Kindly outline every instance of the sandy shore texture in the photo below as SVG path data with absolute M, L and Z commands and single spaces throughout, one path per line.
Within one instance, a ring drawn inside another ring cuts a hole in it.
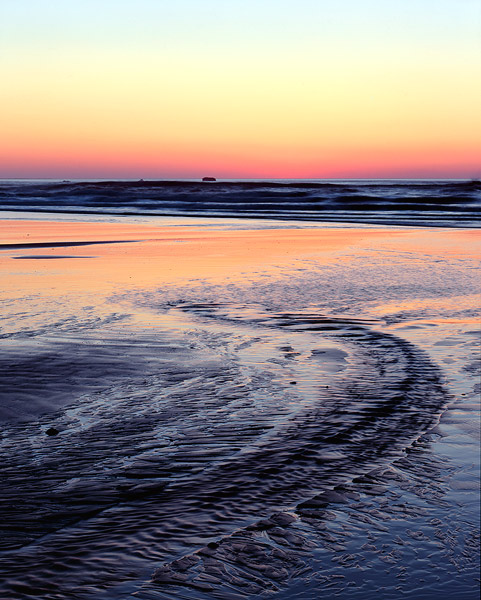
M 2 324 L 0 332 L 1 510 L 0 596 L 11 599 L 140 600 L 273 598 L 278 599 L 346 598 L 473 599 L 479 596 L 479 276 L 480 236 L 478 230 L 340 226 L 227 219 L 69 217 L 47 216 L 2 219 L 0 249 Z

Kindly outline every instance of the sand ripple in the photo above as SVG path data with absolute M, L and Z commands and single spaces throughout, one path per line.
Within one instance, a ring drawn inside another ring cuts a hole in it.
M 327 524 L 341 512 L 350 532 L 367 525 L 381 532 L 398 509 L 381 501 L 378 507 L 362 499 L 370 495 L 382 496 L 391 464 L 432 424 L 449 399 L 437 369 L 417 347 L 393 335 L 376 332 L 365 321 L 328 319 L 314 314 L 269 314 L 228 306 L 178 304 L 171 309 L 204 321 L 204 328 L 194 328 L 175 342 L 127 329 L 108 335 L 44 340 L 45 347 L 32 349 L 33 359 L 18 363 L 14 374 L 0 376 L 0 384 L 29 375 L 43 361 L 43 377 L 18 392 L 46 395 L 72 389 L 72 401 L 66 408 L 34 420 L 6 425 L 0 449 L 5 478 L 2 496 L 3 582 L 0 589 L 6 598 L 22 598 L 34 592 L 44 598 L 117 598 L 130 596 L 144 580 L 141 598 L 200 598 L 205 592 L 219 598 L 250 597 L 276 589 L 311 568 L 309 557 L 319 544 L 337 553 L 338 562 L 349 565 L 353 560 L 341 535 L 331 533 Z M 396 564 L 395 550 L 382 554 L 383 562 Z M 102 388 L 93 389 L 100 369 L 105 375 Z M 336 586 L 342 577 L 335 573 L 326 584 Z M 59 433 L 47 436 L 50 427 Z

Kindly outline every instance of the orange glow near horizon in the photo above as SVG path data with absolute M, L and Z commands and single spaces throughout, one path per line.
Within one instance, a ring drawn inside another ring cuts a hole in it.
M 69 177 L 74 178 L 133 177 L 198 178 L 207 174 L 222 178 L 306 178 L 433 177 L 473 178 L 478 176 L 481 154 L 474 148 L 448 149 L 433 147 L 399 149 L 390 147 L 341 149 L 312 151 L 278 148 L 239 148 L 223 152 L 215 148 L 174 149 L 171 145 L 167 151 L 142 148 L 130 153 L 115 146 L 101 148 L 79 147 L 78 143 L 71 142 L 64 145 L 58 144 L 38 150 L 32 146 L 28 151 L 22 151 L 16 156 L 10 151 L 7 156 L 0 153 L 0 161 L 10 177 Z

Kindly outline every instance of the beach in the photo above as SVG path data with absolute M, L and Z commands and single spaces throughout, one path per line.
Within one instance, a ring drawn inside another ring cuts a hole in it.
M 143 600 L 264 598 L 295 599 L 347 597 L 360 600 L 371 598 L 475 599 L 479 593 L 479 229 L 433 228 L 225 218 L 2 213 L 0 255 L 2 316 L 0 362 L 2 491 L 0 499 L 3 514 L 0 592 L 13 600 L 27 597 L 110 600 L 129 597 Z

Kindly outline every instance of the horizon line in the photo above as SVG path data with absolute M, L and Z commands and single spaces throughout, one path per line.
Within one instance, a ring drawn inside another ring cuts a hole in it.
M 397 176 L 389 177 L 354 177 L 350 176 L 342 177 L 252 177 L 219 177 L 211 176 L 215 177 L 215 181 L 205 183 L 213 183 L 221 181 L 326 181 L 343 181 L 347 180 L 364 181 L 386 181 L 393 180 L 402 181 L 406 180 L 411 181 L 441 181 L 446 180 L 469 181 L 479 181 L 480 176 L 464 177 L 401 177 Z M 202 182 L 204 176 L 192 177 L 154 177 L 146 176 L 145 178 L 136 176 L 128 177 L 111 177 L 107 176 L 101 177 L 67 177 L 63 176 L 59 177 L 33 177 L 0 177 L 0 181 L 59 181 L 63 182 L 76 181 L 127 181 L 138 182 L 161 181 L 198 181 Z

